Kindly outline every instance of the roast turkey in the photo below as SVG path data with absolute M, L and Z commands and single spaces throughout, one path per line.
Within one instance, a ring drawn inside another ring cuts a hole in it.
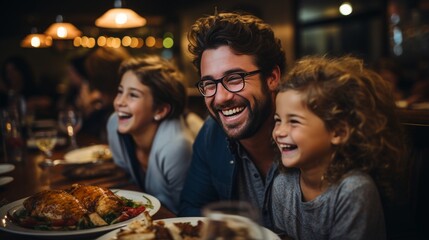
M 94 212 L 103 218 L 107 217 L 109 215 L 117 216 L 120 215 L 124 207 L 124 202 L 109 189 L 96 186 L 84 185 L 78 184 L 74 184 L 68 189 L 65 190 L 75 197 L 80 203 L 84 208 L 90 212 Z
M 96 186 L 73 184 L 70 188 L 63 190 L 46 190 L 39 192 L 28 198 L 24 201 L 23 205 L 29 216 L 42 219 L 53 226 L 79 226 L 83 227 L 96 226 L 103 226 L 120 215 L 125 207 L 125 203 L 109 189 Z
M 46 221 L 50 222 L 54 225 L 70 226 L 75 225 L 81 221 L 88 221 L 88 212 L 80 203 L 77 198 L 73 196 L 62 190 L 44 190 L 33 195 L 26 199 L 23 204 L 30 216 L 42 219 Z

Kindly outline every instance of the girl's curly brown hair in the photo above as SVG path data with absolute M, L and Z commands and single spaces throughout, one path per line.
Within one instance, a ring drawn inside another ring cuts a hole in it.
M 349 135 L 346 141 L 337 146 L 331 162 L 323 177 L 329 184 L 337 182 L 350 170 L 357 169 L 370 174 L 374 179 L 377 185 L 383 190 L 381 194 L 391 198 L 392 192 L 391 180 L 399 170 L 405 153 L 403 135 L 400 124 L 395 112 L 395 104 L 391 85 L 374 72 L 364 67 L 363 61 L 353 57 L 348 56 L 339 58 L 317 57 L 306 57 L 298 61 L 278 87 L 278 91 L 281 92 L 292 89 L 301 92 L 304 104 L 314 113 L 322 119 L 328 131 L 333 131 L 343 127 L 348 128 Z

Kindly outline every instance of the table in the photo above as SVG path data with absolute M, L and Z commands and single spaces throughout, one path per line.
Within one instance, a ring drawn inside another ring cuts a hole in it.
M 36 149 L 27 149 L 25 157 L 23 161 L 18 163 L 14 163 L 15 169 L 11 172 L 2 175 L 14 177 L 14 181 L 6 185 L 0 187 L 0 207 L 6 204 L 31 195 L 48 188 L 55 189 L 62 189 L 68 187 L 74 183 L 79 183 L 89 185 L 96 185 L 101 187 L 141 191 L 138 186 L 131 182 L 126 173 L 122 169 L 117 168 L 107 175 L 94 178 L 82 179 L 72 179 L 64 176 L 63 172 L 72 166 L 59 165 L 51 167 L 49 171 L 45 171 L 38 165 L 44 160 L 44 156 Z M 153 217 L 153 219 L 161 219 L 175 217 L 175 215 L 162 205 L 160 209 Z M 5 232 L 0 230 L 0 239 L 17 240 L 24 239 L 28 239 L 28 236 L 22 236 Z M 52 159 L 62 159 L 67 151 L 67 146 L 60 146 L 55 148 Z M 81 137 L 77 139 L 81 146 L 89 146 L 100 142 L 90 138 Z M 109 164 L 114 165 L 113 161 L 108 161 L 98 164 Z M 47 176 L 49 176 L 50 181 L 47 181 Z

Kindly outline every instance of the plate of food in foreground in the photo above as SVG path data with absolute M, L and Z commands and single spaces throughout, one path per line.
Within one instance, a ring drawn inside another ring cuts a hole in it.
M 102 234 L 127 225 L 146 216 L 152 216 L 158 211 L 161 205 L 159 200 L 149 194 L 133 191 L 117 189 L 108 189 L 95 186 L 75 184 L 66 189 L 56 190 L 45 190 L 26 198 L 21 199 L 6 205 L 0 208 L 0 230 L 16 234 L 48 238 L 88 236 L 94 237 L 102 235 Z
M 204 217 L 184 217 L 172 218 L 157 220 L 152 220 L 149 215 L 145 214 L 145 217 L 132 222 L 126 226 L 112 231 L 103 235 L 95 240 L 121 240 L 126 239 L 165 240 L 169 240 L 194 239 L 192 240 L 202 239 L 201 232 L 208 219 Z M 280 237 L 273 232 L 266 228 L 262 227 L 264 232 L 264 240 L 280 240 Z M 237 237 L 237 239 L 250 239 L 248 238 Z M 232 237 L 227 239 L 236 239 Z

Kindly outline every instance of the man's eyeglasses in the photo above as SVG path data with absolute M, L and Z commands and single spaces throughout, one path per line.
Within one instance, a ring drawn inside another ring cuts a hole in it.
M 235 93 L 240 91 L 244 88 L 245 84 L 245 77 L 257 74 L 261 72 L 261 70 L 256 70 L 249 72 L 240 72 L 228 74 L 218 79 L 209 79 L 201 80 L 195 84 L 200 92 L 204 97 L 210 97 L 215 95 L 217 91 L 217 84 L 220 83 L 222 84 L 224 88 L 230 92 Z

